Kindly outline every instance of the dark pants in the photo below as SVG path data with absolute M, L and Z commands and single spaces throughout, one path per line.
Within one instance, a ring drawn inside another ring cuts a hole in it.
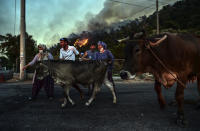
M 44 87 L 45 91 L 46 91 L 47 97 L 53 97 L 54 87 L 54 81 L 50 76 L 46 76 L 43 80 L 39 80 L 35 78 L 32 89 L 32 98 L 36 98 L 41 88 Z
M 115 86 L 112 76 L 112 70 L 108 69 L 110 70 L 107 70 L 108 75 L 107 76 L 109 81 L 112 82 L 113 86 L 115 87 Z

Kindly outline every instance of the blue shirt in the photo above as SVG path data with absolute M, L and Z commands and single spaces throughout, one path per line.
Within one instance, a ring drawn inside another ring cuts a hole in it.
M 114 58 L 113 54 L 108 50 L 106 50 L 102 53 L 98 52 L 96 54 L 96 60 L 104 60 L 109 59 L 113 62 L 110 64 L 109 63 L 108 69 L 111 70 L 112 70 L 113 66 Z
M 97 52 L 96 51 L 92 52 L 93 51 L 89 50 L 85 52 L 87 52 L 87 58 L 91 59 L 92 60 L 96 60 L 96 54 Z

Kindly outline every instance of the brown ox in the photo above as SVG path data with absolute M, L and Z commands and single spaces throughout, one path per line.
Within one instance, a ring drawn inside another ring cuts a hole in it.
M 122 78 L 126 79 L 131 76 L 131 73 L 135 75 L 140 73 L 144 73 L 148 72 L 153 74 L 155 78 L 155 84 L 154 86 L 158 96 L 159 103 L 162 109 L 165 105 L 165 100 L 161 93 L 161 84 L 167 88 L 171 87 L 177 81 L 177 86 L 175 96 L 178 106 L 177 120 L 177 124 L 181 125 L 185 125 L 186 121 L 184 118 L 184 112 L 183 108 L 184 102 L 184 89 L 188 80 L 190 80 L 195 76 L 197 77 L 198 89 L 200 95 L 200 38 L 194 36 L 189 34 L 172 34 L 168 33 L 150 38 L 147 39 L 144 34 L 140 33 L 136 40 L 129 40 L 125 48 L 125 57 L 124 70 L 120 74 Z M 159 37 L 161 39 L 156 39 Z

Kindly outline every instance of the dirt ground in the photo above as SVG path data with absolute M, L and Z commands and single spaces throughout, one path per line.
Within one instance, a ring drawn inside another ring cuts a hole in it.
M 152 81 L 116 81 L 116 87 L 118 98 L 118 104 L 112 104 L 112 96 L 109 90 L 103 86 L 101 92 L 97 96 L 95 101 L 89 108 L 84 105 L 89 96 L 85 95 L 84 100 L 80 100 L 79 93 L 73 88 L 70 93 L 73 99 L 76 103 L 76 106 L 72 107 L 69 103 L 64 110 L 60 106 L 62 102 L 63 94 L 62 88 L 58 86 L 55 87 L 55 97 L 53 101 L 48 100 L 43 89 L 40 92 L 36 101 L 28 101 L 28 97 L 31 96 L 31 88 L 32 86 L 30 81 L 27 82 L 18 82 L 0 83 L 0 131 L 63 131 L 71 131 L 75 130 L 86 131 L 137 131 L 173 131 L 192 130 L 200 131 L 200 110 L 195 109 L 198 96 L 196 84 L 189 84 L 187 89 L 185 89 L 185 101 L 186 103 L 184 108 L 186 117 L 189 122 L 189 126 L 186 128 L 180 128 L 175 123 L 176 114 L 177 110 L 176 106 L 167 106 L 165 110 L 160 110 L 154 90 Z M 172 89 L 163 89 L 163 93 L 165 98 L 168 103 L 174 99 L 175 87 L 170 88 Z M 87 93 L 87 89 L 82 88 L 85 94 Z

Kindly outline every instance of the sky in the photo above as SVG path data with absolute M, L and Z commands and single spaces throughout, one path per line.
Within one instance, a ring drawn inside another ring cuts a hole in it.
M 145 15 L 152 14 L 155 10 L 155 0 L 113 0 L 115 1 L 119 1 L 127 3 L 131 3 L 133 5 L 123 4 L 109 0 L 26 0 L 26 31 L 38 42 L 36 44 L 43 43 L 50 46 L 59 42 L 59 38 L 63 37 L 67 37 L 70 33 L 79 33 L 85 30 L 95 30 L 97 23 L 101 26 L 108 26 L 113 23 L 125 20 L 133 19 L 140 16 Z M 15 18 L 15 0 L 0 0 L 0 34 L 4 35 L 7 33 L 15 34 L 19 34 L 20 20 L 20 0 L 16 0 L 16 21 Z M 160 9 L 164 5 L 168 4 L 173 4 L 176 0 L 160 0 Z M 150 7 L 151 8 L 143 9 L 146 7 Z M 14 32 L 14 24 L 16 28 Z

